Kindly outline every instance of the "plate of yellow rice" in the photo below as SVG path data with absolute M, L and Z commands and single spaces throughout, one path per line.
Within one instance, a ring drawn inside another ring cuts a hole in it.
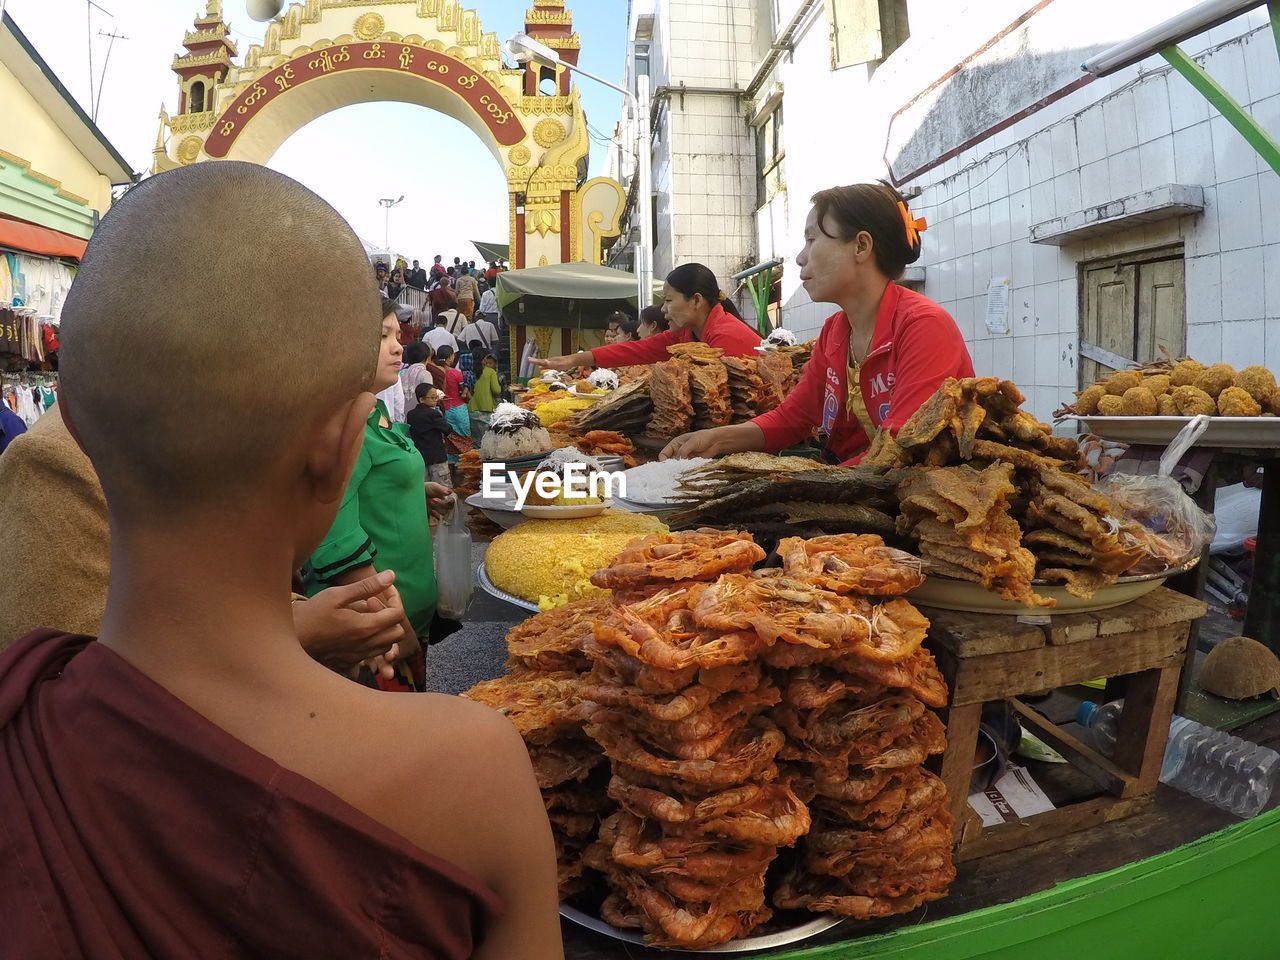
M 499 535 L 488 545 L 483 564 L 485 577 L 479 580 L 482 588 L 498 597 L 504 594 L 519 599 L 527 609 L 548 610 L 574 600 L 603 596 L 607 592 L 589 583 L 591 573 L 607 565 L 622 549 L 644 536 L 666 531 L 667 527 L 654 517 L 606 507 L 596 516 L 568 519 L 531 519 Z

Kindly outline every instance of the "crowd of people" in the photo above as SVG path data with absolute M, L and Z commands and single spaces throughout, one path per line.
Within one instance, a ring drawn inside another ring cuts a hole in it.
M 440 254 L 428 270 L 414 259 L 411 266 L 399 259 L 393 267 L 379 260 L 373 264 L 375 281 L 384 306 L 384 315 L 397 325 L 396 339 L 402 349 L 399 379 L 378 394 L 391 424 L 405 424 L 433 479 L 449 484 L 449 464 L 456 463 L 460 455 L 478 444 L 507 385 L 499 374 L 505 329 L 496 299 L 496 277 L 507 268 L 501 261 L 491 261 L 487 267 L 455 257 L 452 266 L 446 266 Z M 421 405 L 435 413 L 414 412 Z

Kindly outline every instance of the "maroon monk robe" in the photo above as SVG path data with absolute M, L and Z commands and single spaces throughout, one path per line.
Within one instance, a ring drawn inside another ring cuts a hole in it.
M 38 630 L 0 654 L 0 954 L 17 958 L 185 958 L 202 957 L 467 958 L 501 909 L 497 896 L 458 867 L 420 849 L 308 779 L 282 768 L 202 717 L 107 648 L 85 637 Z

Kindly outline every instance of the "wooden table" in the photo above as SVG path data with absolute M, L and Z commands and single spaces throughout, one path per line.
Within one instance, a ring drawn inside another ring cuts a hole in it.
M 1131 815 L 1147 806 L 1158 779 L 1191 624 L 1206 612 L 1205 603 L 1163 587 L 1127 604 L 1100 612 L 1052 616 L 1046 624 L 1022 622 L 1019 617 L 960 613 L 922 608 L 931 621 L 929 642 L 950 689 L 947 712 L 947 747 L 940 772 L 952 799 L 958 861 L 1001 852 Z M 967 805 L 983 703 L 1008 699 L 1022 724 L 1058 750 L 1106 791 L 1104 795 L 1011 823 L 984 829 Z M 1126 705 L 1113 758 L 1105 757 L 1016 699 L 1021 695 L 1103 677 L 1126 678 Z

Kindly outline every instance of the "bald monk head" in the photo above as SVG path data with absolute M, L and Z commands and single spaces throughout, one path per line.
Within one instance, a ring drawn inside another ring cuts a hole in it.
M 249 490 L 261 487 L 292 440 L 368 387 L 376 366 L 381 320 L 378 294 L 360 241 L 335 210 L 297 182 L 260 166 L 235 161 L 193 165 L 143 181 L 114 206 L 94 234 L 64 307 L 61 370 L 64 415 L 95 466 L 113 512 L 162 523 L 172 514 L 242 501 Z
M 0 654 L 0 810 L 40 812 L 9 817 L 0 871 L 0 929 L 13 956 L 123 956 L 428 955 L 455 960 L 560 960 L 554 844 L 527 752 L 511 721 L 484 705 L 435 695 L 383 693 L 354 683 L 312 660 L 300 645 L 289 598 L 290 572 L 325 536 L 346 490 L 371 414 L 382 314 L 361 245 L 346 224 L 319 198 L 288 178 L 256 166 L 213 161 L 156 176 L 128 193 L 98 227 L 65 308 L 60 409 L 100 475 L 110 520 L 110 580 L 98 641 L 36 631 Z M 306 922 L 281 926 L 280 915 L 307 916 Z

